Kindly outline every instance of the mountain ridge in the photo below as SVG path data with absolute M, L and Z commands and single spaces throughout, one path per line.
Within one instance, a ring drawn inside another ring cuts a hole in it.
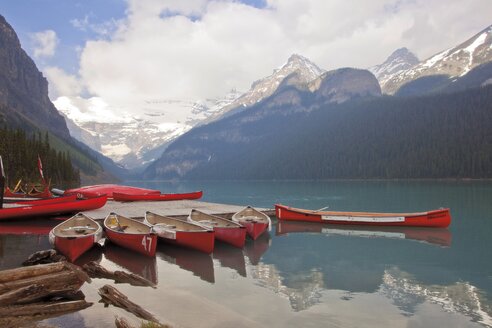
M 454 79 L 462 77 L 475 68 L 492 60 L 492 24 L 465 41 L 457 45 L 442 51 L 424 60 L 410 69 L 402 71 L 393 75 L 382 84 L 383 92 L 389 94 L 396 94 L 401 87 L 410 82 L 423 77 L 438 75 L 447 76 L 451 84 Z

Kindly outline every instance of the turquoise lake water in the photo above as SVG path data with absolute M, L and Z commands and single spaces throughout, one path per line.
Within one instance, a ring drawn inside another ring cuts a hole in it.
M 248 241 L 243 250 L 218 243 L 212 256 L 160 244 L 155 259 L 144 258 L 113 245 L 91 251 L 81 261 L 96 260 L 106 267 L 131 271 L 140 274 L 157 283 L 157 289 L 120 285 L 116 286 L 137 303 L 145 307 L 163 321 L 177 326 L 198 327 L 486 327 L 492 327 L 492 182 L 380 181 L 363 182 L 303 181 L 282 181 L 222 182 L 127 182 L 134 185 L 159 189 L 166 192 L 204 191 L 204 201 L 272 208 L 276 202 L 303 208 L 317 209 L 329 206 L 330 210 L 411 212 L 446 207 L 451 208 L 452 222 L 449 229 L 396 228 L 392 229 L 336 226 L 319 224 L 274 222 L 272 230 L 257 241 Z M 82 286 L 87 300 L 94 302 L 93 306 L 80 312 L 44 322 L 65 327 L 99 327 L 113 324 L 115 315 L 132 318 L 130 314 L 112 307 L 105 309 L 98 301 L 97 289 L 109 281 L 95 278 L 92 283 Z M 0 225 L 0 268 L 15 267 L 34 250 L 48 248 L 47 235 L 13 235 L 6 232 L 8 227 Z

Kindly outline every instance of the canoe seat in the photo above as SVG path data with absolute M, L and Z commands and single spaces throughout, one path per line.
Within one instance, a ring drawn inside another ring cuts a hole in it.
M 174 225 L 167 224 L 163 223 L 158 223 L 154 225 L 157 226 L 170 229 L 174 229 L 178 228 Z
M 213 225 L 218 225 L 218 222 L 213 221 L 209 220 L 200 220 L 202 221 L 197 221 L 202 224 Z
M 89 226 L 73 226 L 68 228 L 62 229 L 63 232 L 72 232 L 72 231 L 78 234 L 85 234 L 89 233 L 89 231 L 93 230 L 97 230 L 96 228 Z

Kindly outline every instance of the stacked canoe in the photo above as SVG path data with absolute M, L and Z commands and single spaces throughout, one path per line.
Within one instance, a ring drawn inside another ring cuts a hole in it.
M 246 236 L 248 232 L 247 227 L 239 223 L 216 216 L 195 210 L 192 210 L 187 220 L 181 220 L 146 211 L 144 221 L 142 222 L 111 212 L 104 220 L 103 227 L 83 213 L 79 213 L 53 228 L 50 234 L 50 241 L 55 248 L 69 260 L 73 262 L 94 245 L 101 239 L 103 229 L 108 240 L 119 246 L 150 257 L 155 256 L 158 238 L 167 243 L 192 249 L 209 254 L 214 251 L 215 239 L 241 249 L 245 244 Z M 257 220 L 270 220 L 265 214 L 258 212 L 262 215 Z M 259 234 L 259 230 L 255 230 L 255 238 Z M 266 232 L 267 223 L 262 232 Z M 249 211 L 250 207 L 244 209 Z

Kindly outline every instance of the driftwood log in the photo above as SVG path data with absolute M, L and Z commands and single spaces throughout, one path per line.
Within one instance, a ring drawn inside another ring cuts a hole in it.
M 43 320 L 48 318 L 57 317 L 66 314 L 82 310 L 93 305 L 83 300 L 77 301 L 59 302 L 37 303 L 22 305 L 16 305 L 5 307 L 0 307 L 0 327 L 31 327 L 35 326 L 32 322 Z
M 59 263 L 47 264 L 1 271 L 0 274 L 0 295 L 30 286 L 39 286 L 30 290 L 34 292 L 41 292 L 41 286 L 42 286 L 53 295 L 78 290 L 84 282 L 90 282 L 90 277 L 83 271 L 79 268 L 67 262 L 61 262 Z
M 105 303 L 106 305 L 109 304 L 122 308 L 131 313 L 143 319 L 157 323 L 159 322 L 152 314 L 144 309 L 138 305 L 129 300 L 127 296 L 126 296 L 115 288 L 109 285 L 105 285 L 99 289 L 99 295 L 102 297 L 101 302 Z
M 84 300 L 85 296 L 78 290 L 84 282 L 90 281 L 89 276 L 79 268 L 67 262 L 58 262 L 60 263 L 45 264 L 0 271 L 0 327 L 19 326 L 21 322 L 39 320 L 48 317 L 57 316 L 87 308 L 93 304 Z
M 84 265 L 83 268 L 88 275 L 93 278 L 104 278 L 113 280 L 117 283 L 127 283 L 134 286 L 149 286 L 153 288 L 156 288 L 155 284 L 148 280 L 138 275 L 132 273 L 128 273 L 123 271 L 112 271 L 108 270 L 97 263 L 92 261 Z

